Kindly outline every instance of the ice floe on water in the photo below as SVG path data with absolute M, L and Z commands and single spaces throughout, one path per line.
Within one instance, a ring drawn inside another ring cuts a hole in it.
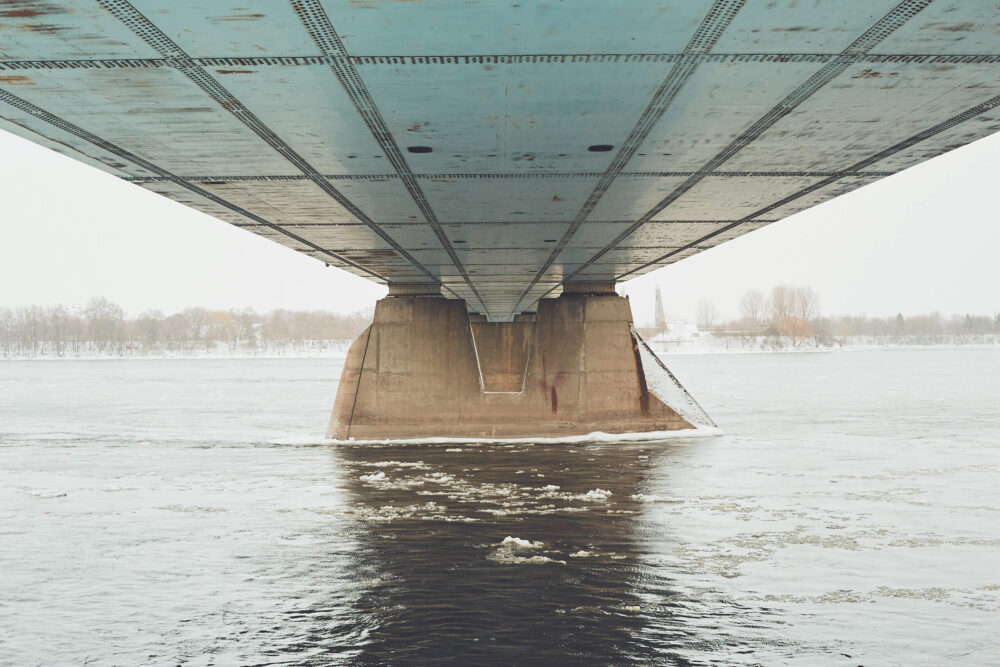
M 722 429 L 714 427 L 697 427 L 699 428 L 665 431 L 655 431 L 635 433 L 607 433 L 598 431 L 582 435 L 554 437 L 518 438 L 469 438 L 439 437 L 404 439 L 376 439 L 366 440 L 349 438 L 345 440 L 334 439 L 323 441 L 327 444 L 340 445 L 424 445 L 443 444 L 454 445 L 499 444 L 525 445 L 548 444 L 628 443 L 633 442 L 653 442 L 671 439 L 715 436 L 724 434 Z M 302 444 L 284 440 L 275 442 L 279 444 Z
M 431 468 L 422 461 L 407 462 L 392 460 L 387 461 L 382 461 L 366 463 L 365 465 L 370 467 L 383 468 L 389 467 L 399 469 L 411 469 L 426 470 Z
M 641 502 L 645 502 L 652 503 L 656 502 L 661 503 L 681 503 L 685 502 L 685 499 L 671 496 L 661 496 L 654 494 L 648 494 L 638 493 L 630 496 L 631 499 Z
M 489 560 L 503 564 L 515 565 L 532 564 L 545 564 L 549 563 L 565 565 L 566 561 L 554 559 L 547 556 L 534 555 L 529 557 L 518 556 L 502 549 L 492 553 L 487 557 Z
M 67 493 L 63 491 L 43 489 L 27 489 L 27 494 L 40 498 L 55 498 L 67 496 Z
M 612 491 L 604 488 L 565 490 L 563 486 L 551 483 L 543 485 L 519 484 L 512 481 L 486 481 L 478 479 L 474 471 L 469 469 L 445 471 L 435 469 L 421 461 L 403 464 L 397 460 L 373 462 L 358 462 L 361 469 L 357 474 L 360 481 L 381 491 L 410 491 L 416 495 L 474 507 L 474 512 L 495 517 L 521 516 L 585 512 L 599 508 L 603 510 L 614 506 Z
M 507 565 L 544 564 L 552 563 L 565 565 L 566 561 L 539 554 L 527 555 L 544 548 L 545 544 L 540 541 L 535 541 L 507 535 L 487 557 L 488 560 Z
M 575 493 L 567 491 L 562 491 L 560 486 L 553 485 L 548 485 L 539 489 L 542 493 L 539 494 L 538 498 L 557 499 L 567 501 L 582 501 L 590 503 L 603 502 L 607 502 L 613 494 L 611 491 L 599 488 L 592 489 L 582 493 Z
M 343 516 L 365 521 L 390 523 L 399 520 L 441 521 L 451 523 L 471 523 L 480 522 L 481 519 L 453 513 L 448 507 L 440 505 L 432 501 L 421 504 L 369 506 L 360 505 L 340 514 Z
M 310 435 L 303 435 L 301 436 L 267 440 L 269 445 L 306 447 L 317 446 L 325 446 L 331 443 L 330 439 L 323 437 L 318 437 Z
M 540 541 L 533 542 L 533 541 L 511 536 L 506 536 L 500 545 L 513 549 L 539 549 L 546 545 Z

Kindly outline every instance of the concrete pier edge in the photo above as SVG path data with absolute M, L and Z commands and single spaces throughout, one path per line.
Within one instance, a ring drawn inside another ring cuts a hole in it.
M 694 429 L 693 425 L 647 391 L 644 373 L 629 329 L 632 318 L 629 301 L 600 283 L 573 286 L 557 298 L 540 300 L 537 313 L 520 315 L 511 322 L 489 322 L 468 312 L 464 301 L 431 294 L 425 289 L 399 290 L 377 303 L 372 324 L 352 343 L 346 358 L 327 436 L 332 439 L 363 441 L 430 439 L 478 439 L 561 438 L 594 434 L 642 434 Z

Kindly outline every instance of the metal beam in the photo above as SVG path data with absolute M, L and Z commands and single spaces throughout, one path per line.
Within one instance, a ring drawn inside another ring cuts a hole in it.
M 860 170 L 919 143 L 1000 106 L 1000 96 L 996 96 L 985 102 L 969 109 L 929 128 L 852 165 L 852 169 Z M 835 176 L 823 180 L 754 212 L 742 219 L 704 236 L 699 239 L 649 262 L 616 276 L 615 280 L 621 280 L 632 274 L 662 262 L 679 253 L 703 243 L 720 234 L 746 223 L 756 221 L 756 219 L 784 205 L 834 183 L 841 178 Z
M 31 115 L 53 126 L 132 163 L 157 174 L 165 181 L 171 182 L 253 221 L 274 230 L 327 256 L 335 261 L 361 271 L 383 281 L 387 281 L 386 277 L 317 245 L 267 220 L 193 184 L 189 181 L 166 170 L 122 148 L 3 89 L 0 89 L 0 101 Z
M 680 90 L 699 66 L 698 60 L 687 57 L 704 54 L 710 51 L 731 22 L 736 13 L 744 4 L 745 0 L 716 0 L 684 50 L 683 57 L 675 64 L 653 96 L 578 213 L 520 297 L 513 310 L 517 311 L 517 306 L 541 279 L 587 218 L 663 115 L 668 109 Z
M 302 157 L 208 73 L 146 17 L 125 0 L 98 0 L 99 4 L 166 59 L 167 63 L 183 74 L 223 108 L 230 113 L 305 175 L 311 181 L 380 237 L 398 253 L 434 282 L 440 282 L 439 278 L 403 249 L 401 245 L 338 190 Z
M 291 0 L 291 5 L 319 50 L 331 59 L 330 66 L 336 77 L 345 90 L 377 142 L 384 152 L 453 264 L 479 302 L 484 314 L 489 315 L 489 310 L 480 295 L 455 251 L 409 165 L 377 107 L 362 79 L 351 61 L 341 40 L 321 5 L 315 0 Z
M 613 240 L 604 248 L 579 266 L 564 279 L 568 281 L 610 251 L 743 149 L 749 145 L 819 90 L 835 79 L 851 65 L 853 57 L 868 52 L 911 18 L 931 4 L 932 0 L 903 0 L 833 59 L 798 87 L 713 157 L 695 174 L 689 177 L 666 197 Z

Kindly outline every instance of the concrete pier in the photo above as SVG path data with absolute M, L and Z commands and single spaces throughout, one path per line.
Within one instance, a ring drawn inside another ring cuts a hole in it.
M 475 315 L 470 316 L 463 301 L 438 296 L 401 294 L 377 302 L 373 324 L 353 343 L 347 355 L 327 437 L 342 439 L 391 439 L 437 437 L 557 437 L 601 431 L 612 433 L 642 432 L 693 428 L 688 422 L 646 390 L 645 376 L 630 332 L 631 310 L 627 300 L 597 285 L 567 290 L 558 298 L 541 300 L 536 313 L 519 315 L 513 322 L 490 323 Z

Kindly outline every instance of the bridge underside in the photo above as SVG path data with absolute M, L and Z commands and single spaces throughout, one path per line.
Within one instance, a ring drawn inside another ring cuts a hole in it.
M 1000 130 L 1000 43 L 995 0 L 830 0 L 755 2 L 740 0 L 580 0 L 570 3 L 344 0 L 246 0 L 234 6 L 185 0 L 12 0 L 0 6 L 0 127 L 349 272 L 390 286 L 395 294 L 432 292 L 462 301 L 474 320 L 515 323 L 572 284 L 617 282 L 652 271 Z

